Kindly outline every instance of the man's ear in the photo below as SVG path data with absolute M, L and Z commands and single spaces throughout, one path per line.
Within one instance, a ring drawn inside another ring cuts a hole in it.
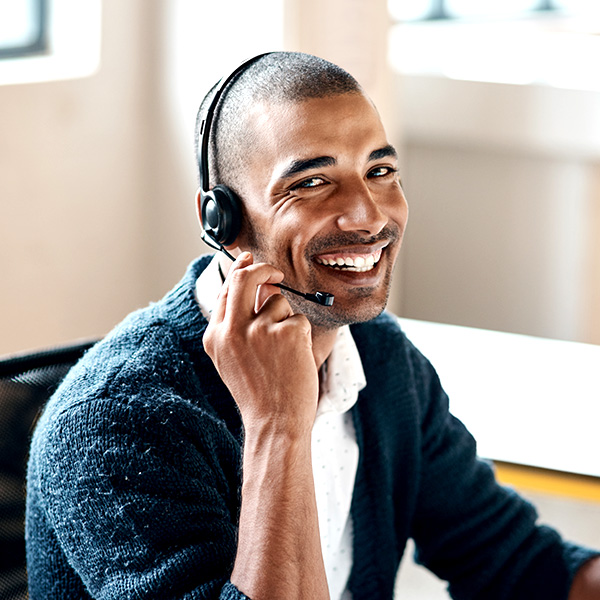
M 202 228 L 201 207 L 201 189 L 200 186 L 197 190 L 195 199 L 196 209 L 196 214 L 200 225 Z

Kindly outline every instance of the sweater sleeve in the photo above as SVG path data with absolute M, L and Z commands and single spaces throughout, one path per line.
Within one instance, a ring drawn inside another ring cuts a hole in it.
M 239 482 L 239 444 L 219 420 L 193 403 L 177 397 L 163 396 L 148 403 L 142 394 L 123 400 L 102 398 L 78 402 L 42 421 L 34 450 L 39 486 L 39 510 L 56 539 L 57 547 L 93 599 L 101 600 L 141 600 L 145 598 L 242 600 L 247 598 L 228 581 L 236 553 Z M 49 597 L 47 583 L 56 586 L 56 577 L 45 582 L 38 572 L 30 584 L 32 600 Z M 56 597 L 74 597 L 66 593 Z
M 533 507 L 513 491 L 497 484 L 491 466 L 477 458 L 475 441 L 460 421 L 452 416 L 448 408 L 448 400 L 432 367 L 416 350 L 412 356 L 421 396 L 422 463 L 420 470 L 420 489 L 413 529 L 416 546 L 416 559 L 449 583 L 450 594 L 457 600 L 524 600 L 535 598 L 550 600 L 566 600 L 572 579 L 577 569 L 596 553 L 562 541 L 558 533 L 550 528 L 536 524 L 537 515 Z

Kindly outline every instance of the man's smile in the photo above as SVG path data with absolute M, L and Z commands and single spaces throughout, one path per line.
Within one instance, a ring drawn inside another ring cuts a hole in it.
M 364 272 L 372 270 L 379 261 L 382 253 L 382 248 L 366 253 L 363 251 L 362 253 L 345 251 L 320 255 L 314 259 L 319 264 L 340 270 L 359 272 Z

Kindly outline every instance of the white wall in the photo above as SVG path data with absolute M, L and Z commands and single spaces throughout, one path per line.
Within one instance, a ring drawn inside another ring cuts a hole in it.
M 566 90 L 540 84 L 516 85 L 455 80 L 439 75 L 406 75 L 403 80 L 405 134 L 407 163 L 404 178 L 411 213 L 405 246 L 401 313 L 409 317 L 583 342 L 600 343 L 600 246 L 600 93 L 592 90 Z
M 140 304 L 147 296 L 147 284 L 137 275 L 144 266 L 146 216 L 143 210 L 142 199 L 146 190 L 142 172 L 146 158 L 143 148 L 148 137 L 144 125 L 149 109 L 145 93 L 149 73 L 143 68 L 145 13 L 141 1 L 122 3 L 111 1 L 104 4 L 102 66 L 95 76 L 79 80 L 0 86 L 0 351 L 5 353 L 102 333 L 120 318 L 125 311 Z

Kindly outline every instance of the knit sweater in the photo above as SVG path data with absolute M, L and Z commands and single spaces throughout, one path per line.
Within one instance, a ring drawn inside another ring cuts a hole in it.
M 194 283 L 211 258 L 205 255 L 193 263 L 178 286 L 159 302 L 129 316 L 73 368 L 46 407 L 33 436 L 28 474 L 26 533 L 30 600 L 75 599 L 119 600 L 134 599 L 208 599 L 237 600 L 245 598 L 229 581 L 235 557 L 241 488 L 242 424 L 236 405 L 203 348 L 202 337 L 207 324 L 194 298 Z M 562 541 L 556 531 L 535 525 L 536 511 L 515 493 L 496 484 L 491 467 L 476 458 L 475 440 L 448 411 L 448 400 L 431 365 L 405 337 L 393 316 L 384 314 L 369 322 L 351 326 L 368 381 L 352 411 L 360 456 L 352 505 L 354 561 L 349 584 L 354 600 L 392 599 L 396 573 L 408 538 L 415 538 L 418 560 L 448 582 L 453 599 L 565 600 L 575 570 L 595 553 Z

